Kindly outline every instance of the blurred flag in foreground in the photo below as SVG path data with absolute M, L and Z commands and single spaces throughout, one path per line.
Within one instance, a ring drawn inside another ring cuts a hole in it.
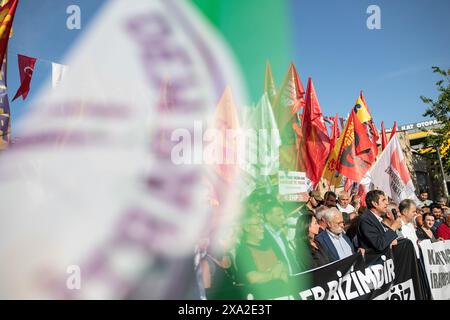
M 213 109 L 226 85 L 230 85 L 239 104 L 244 100 L 241 81 L 234 61 L 225 45 L 188 2 L 171 0 L 109 1 L 70 50 L 63 64 L 71 65 L 71 72 L 57 88 L 52 89 L 50 81 L 15 128 L 17 142 L 0 155 L 0 189 L 3 213 L 0 218 L 0 298 L 139 298 L 158 299 L 199 297 L 186 294 L 193 289 L 193 249 L 210 211 L 200 182 L 203 174 L 203 165 L 177 165 L 172 161 L 171 148 L 187 136 L 174 134 L 165 146 L 161 146 L 160 131 L 193 133 L 195 120 L 204 120 Z M 174 102 L 170 115 L 161 123 L 158 108 L 159 93 L 168 79 L 173 87 Z

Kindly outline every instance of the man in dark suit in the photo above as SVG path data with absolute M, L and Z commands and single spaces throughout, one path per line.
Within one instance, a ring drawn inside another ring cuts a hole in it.
M 324 213 L 323 217 L 326 222 L 327 226 L 325 231 L 317 235 L 315 239 L 325 248 L 330 258 L 334 261 L 343 259 L 351 255 L 356 251 L 351 241 L 347 236 L 344 231 L 344 223 L 343 214 L 336 208 L 328 208 Z
M 266 203 L 262 209 L 265 222 L 264 243 L 272 248 L 277 256 L 284 264 L 288 266 L 289 272 L 291 274 L 299 273 L 299 267 L 297 263 L 293 249 L 285 234 L 286 218 L 284 211 L 280 204 L 276 202 Z
M 360 219 L 357 232 L 357 237 L 360 247 L 367 249 L 372 249 L 380 253 L 391 245 L 396 245 L 397 235 L 395 231 L 401 228 L 401 218 L 396 218 L 389 228 L 382 222 L 383 218 L 387 211 L 388 201 L 384 193 L 380 190 L 372 190 L 367 193 L 366 198 L 367 209 L 363 214 Z

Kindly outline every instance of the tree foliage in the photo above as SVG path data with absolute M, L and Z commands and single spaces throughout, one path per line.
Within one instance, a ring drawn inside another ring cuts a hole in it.
M 437 119 L 441 125 L 439 128 L 433 129 L 435 135 L 427 137 L 426 142 L 429 145 L 439 146 L 445 171 L 450 175 L 450 69 L 446 70 L 433 66 L 432 68 L 433 72 L 438 74 L 442 79 L 436 82 L 438 93 L 438 97 L 435 99 L 428 98 L 423 96 L 420 97 L 423 102 L 428 106 L 423 116 Z

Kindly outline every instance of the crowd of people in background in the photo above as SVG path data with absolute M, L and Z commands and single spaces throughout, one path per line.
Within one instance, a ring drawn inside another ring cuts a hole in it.
M 367 249 L 381 252 L 396 245 L 400 239 L 408 239 L 413 243 L 417 257 L 420 261 L 419 242 L 423 240 L 439 241 L 450 239 L 450 211 L 448 199 L 442 196 L 435 201 L 429 200 L 427 191 L 420 191 L 417 202 L 407 199 L 397 203 L 393 202 L 380 190 L 372 190 L 366 194 L 364 206 L 359 196 L 343 191 L 337 193 L 329 191 L 322 196 L 319 191 L 310 191 L 308 201 L 299 207 L 293 209 L 284 203 L 280 203 L 275 196 L 271 196 L 262 192 L 255 192 L 247 198 L 244 204 L 244 213 L 241 221 L 232 226 L 227 241 L 221 241 L 223 249 L 218 257 L 205 249 L 203 262 L 205 267 L 202 274 L 206 297 L 213 298 L 239 299 L 243 298 L 241 288 L 245 287 L 260 290 L 281 291 L 288 283 L 289 276 L 326 265 L 359 252 L 364 255 Z

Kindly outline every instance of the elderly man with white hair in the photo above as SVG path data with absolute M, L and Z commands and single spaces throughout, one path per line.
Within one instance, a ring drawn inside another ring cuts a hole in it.
M 343 214 L 345 223 L 347 223 L 351 220 L 356 216 L 356 211 L 354 207 L 350 204 L 351 200 L 350 194 L 349 193 L 345 191 L 341 191 L 338 195 L 338 200 L 337 207 L 342 214 Z
M 323 218 L 326 223 L 326 230 L 322 232 L 316 236 L 316 240 L 326 249 L 328 254 L 333 261 L 340 260 L 345 258 L 351 255 L 356 251 L 352 243 L 352 242 L 344 232 L 344 221 L 342 213 L 336 208 L 330 208 L 325 210 L 323 214 Z

